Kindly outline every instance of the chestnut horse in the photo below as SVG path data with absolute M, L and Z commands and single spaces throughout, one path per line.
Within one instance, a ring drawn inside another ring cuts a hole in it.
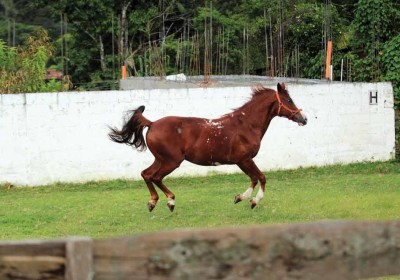
M 202 118 L 169 116 L 153 122 L 143 116 L 145 107 L 141 106 L 132 111 L 132 116 L 126 121 L 121 130 L 112 127 L 109 135 L 110 139 L 118 143 L 123 143 L 144 151 L 147 146 L 156 159 L 147 169 L 143 170 L 141 174 L 151 194 L 151 199 L 148 203 L 148 211 L 152 211 L 156 205 L 159 197 L 153 183 L 163 191 L 168 200 L 167 205 L 172 213 L 175 205 L 175 196 L 163 182 L 164 177 L 176 169 L 185 160 L 198 165 L 209 166 L 228 164 L 235 164 L 246 174 L 250 177 L 251 183 L 249 187 L 244 193 L 236 195 L 234 201 L 236 203 L 250 198 L 257 183 L 260 182 L 260 188 L 256 196 L 250 201 L 251 209 L 255 207 L 264 196 L 266 178 L 253 161 L 259 150 L 261 141 L 272 119 L 277 116 L 286 118 L 304 126 L 307 122 L 306 116 L 296 106 L 289 95 L 284 83 L 278 84 L 276 91 L 262 87 L 253 88 L 253 94 L 249 101 L 236 110 L 217 119 L 206 119 Z M 145 142 L 142 130 L 148 128 Z

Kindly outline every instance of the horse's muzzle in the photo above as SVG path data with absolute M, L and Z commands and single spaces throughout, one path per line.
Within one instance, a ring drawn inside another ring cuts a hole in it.
M 307 124 L 307 119 L 306 115 L 302 112 L 301 111 L 297 113 L 294 118 L 294 121 L 298 123 L 299 126 L 303 126 Z

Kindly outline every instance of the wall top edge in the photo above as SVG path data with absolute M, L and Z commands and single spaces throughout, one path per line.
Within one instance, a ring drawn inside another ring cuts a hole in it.
M 248 89 L 258 84 L 251 85 L 232 85 L 221 87 L 205 87 L 183 88 L 164 88 L 119 90 L 99 91 L 64 92 L 42 93 L 28 93 L 6 94 L 0 94 L 0 105 L 6 106 L 9 105 L 32 105 L 37 104 L 42 105 L 51 104 L 84 103 L 88 102 L 95 103 L 110 102 L 109 98 L 114 98 L 118 99 L 126 96 L 126 93 L 137 93 L 141 94 L 152 93 L 160 93 L 164 91 L 171 92 L 182 92 L 193 91 L 206 92 L 224 89 L 232 89 L 236 92 L 241 89 Z M 378 82 L 374 83 L 360 82 L 351 83 L 347 82 L 313 83 L 295 83 L 287 82 L 289 89 L 309 87 L 311 88 L 318 87 L 358 87 L 387 88 L 392 91 L 392 86 L 391 82 Z M 274 89 L 275 85 L 268 83 L 260 83 L 266 87 Z

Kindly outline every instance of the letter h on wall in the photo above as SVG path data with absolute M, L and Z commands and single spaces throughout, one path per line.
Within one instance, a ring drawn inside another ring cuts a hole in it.
M 376 90 L 370 90 L 369 93 L 369 104 L 372 105 L 377 105 L 378 103 L 378 91 Z

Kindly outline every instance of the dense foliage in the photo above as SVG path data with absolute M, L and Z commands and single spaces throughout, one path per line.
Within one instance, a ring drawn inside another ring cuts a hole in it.
M 110 88 L 118 78 L 121 65 L 127 65 L 131 75 L 139 76 L 152 75 L 163 75 L 183 72 L 187 74 L 255 74 L 312 78 L 321 78 L 324 74 L 325 50 L 327 41 L 332 39 L 334 43 L 334 67 L 335 79 L 340 79 L 340 66 L 343 58 L 343 79 L 351 81 L 373 81 L 386 80 L 386 67 L 381 63 L 387 43 L 399 34 L 399 4 L 389 0 L 339 0 L 333 1 L 271 0 L 212 1 L 176 0 L 166 1 L 92 0 L 88 1 L 74 0 L 62 0 L 58 1 L 42 0 L 27 1 L 0 0 L 0 14 L 4 15 L 4 20 L 0 20 L 0 36 L 9 46 L 22 43 L 27 33 L 36 29 L 38 24 L 47 29 L 57 49 L 49 63 L 71 76 L 75 85 L 88 89 L 97 87 L 99 82 Z M 51 14 L 50 19 L 43 14 Z
M 50 57 L 53 49 L 46 31 L 41 29 L 31 36 L 28 36 L 25 45 L 18 47 L 7 47 L 4 42 L 0 39 L 0 93 L 40 92 L 61 91 L 62 89 L 60 82 L 52 81 L 45 83 L 46 64 Z

